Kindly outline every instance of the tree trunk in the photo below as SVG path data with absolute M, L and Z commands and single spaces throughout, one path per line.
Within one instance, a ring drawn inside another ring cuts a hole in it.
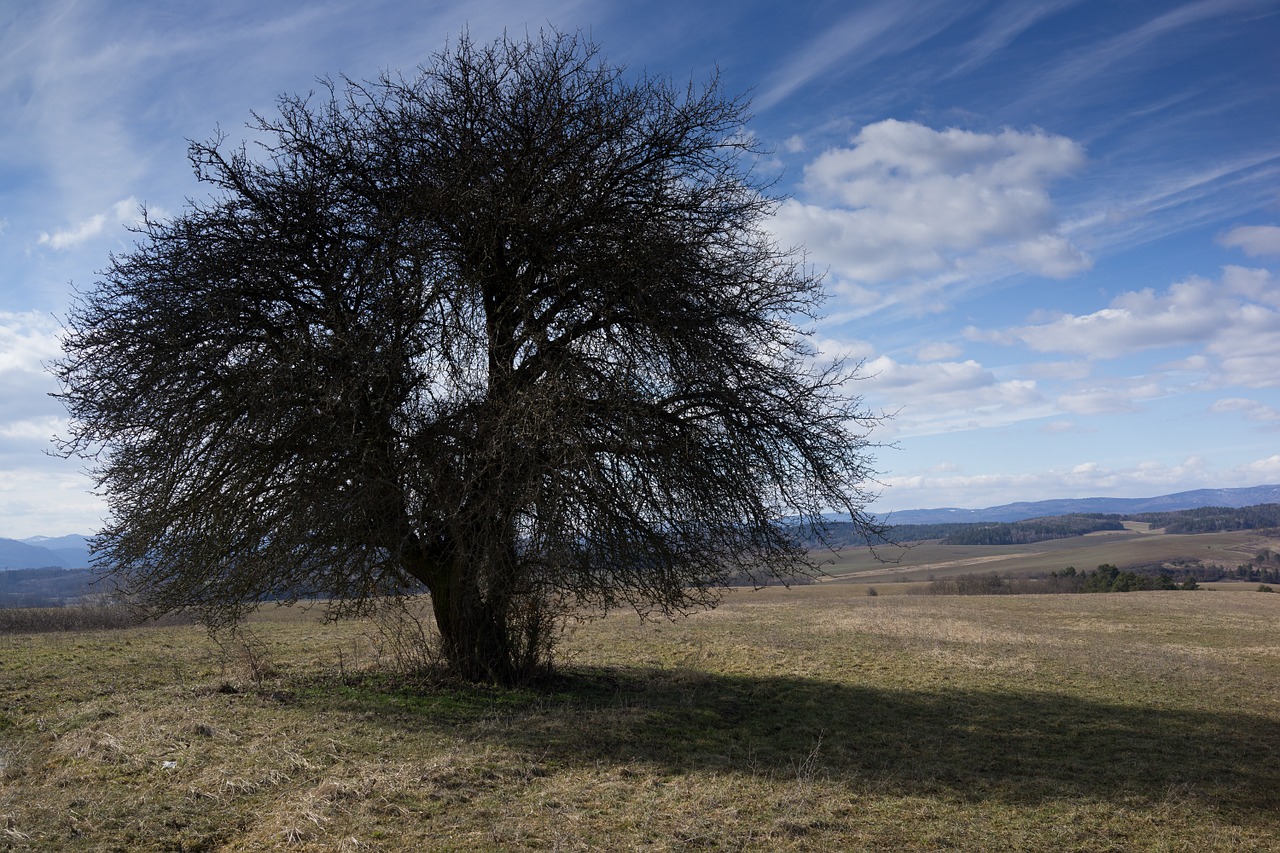
M 433 609 L 440 635 L 441 650 L 453 671 L 458 675 L 472 681 L 491 681 L 504 684 L 511 684 L 527 678 L 527 674 L 521 672 L 511 646 L 507 621 L 507 604 L 500 595 L 484 595 L 478 587 L 475 574 L 464 566 L 449 566 L 449 577 L 440 587 L 431 589 Z

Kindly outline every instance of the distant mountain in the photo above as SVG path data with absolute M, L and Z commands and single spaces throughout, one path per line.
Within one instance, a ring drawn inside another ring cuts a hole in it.
M 905 510 L 886 514 L 883 520 L 893 525 L 992 522 L 1010 522 L 1033 518 L 1085 513 L 1128 514 L 1145 512 L 1172 511 L 1216 506 L 1236 508 L 1268 503 L 1280 503 L 1280 485 L 1265 485 L 1234 489 L 1202 489 L 1146 498 L 1102 498 L 1062 499 L 1015 503 L 981 509 L 946 508 Z
M 0 538 L 0 569 L 65 568 L 85 568 L 91 565 L 87 537 L 76 535 L 60 537 L 34 537 L 22 540 Z
M 81 535 L 74 534 L 58 537 L 33 537 L 22 540 L 25 544 L 37 546 L 51 551 L 65 561 L 61 564 L 69 568 L 84 568 L 90 566 L 90 554 L 87 537 Z

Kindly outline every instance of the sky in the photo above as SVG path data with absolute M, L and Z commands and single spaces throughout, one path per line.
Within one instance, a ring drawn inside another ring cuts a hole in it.
M 247 139 L 251 111 L 271 114 L 279 95 L 307 93 L 324 77 L 376 78 L 384 69 L 411 72 L 466 29 L 479 42 L 549 27 L 586 34 L 629 72 L 704 83 L 717 69 L 729 94 L 750 93 L 753 117 L 744 129 L 770 152 L 759 165 L 782 199 L 767 227 L 825 274 L 827 301 L 813 340 L 822 353 L 862 361 L 862 377 L 853 388 L 872 411 L 892 415 L 874 431 L 877 511 L 1092 496 L 1141 497 L 1185 490 L 1280 483 L 1280 37 L 1280 0 L 935 0 L 724 2 L 526 0 L 522 3 L 383 0 L 174 2 L 6 0 L 0 20 L 0 537 L 92 533 L 106 510 L 80 460 L 50 455 L 68 424 L 46 365 L 58 358 L 60 325 L 77 290 L 91 289 L 112 252 L 128 252 L 141 205 L 162 218 L 207 195 L 186 161 L 187 140 Z

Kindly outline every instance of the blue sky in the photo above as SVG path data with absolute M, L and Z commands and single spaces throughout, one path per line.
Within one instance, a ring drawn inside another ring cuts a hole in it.
M 66 424 L 43 364 L 58 356 L 58 324 L 76 287 L 89 288 L 111 252 L 127 250 L 140 203 L 162 216 L 205 194 L 186 162 L 186 139 L 208 139 L 219 127 L 238 142 L 251 110 L 271 112 L 277 95 L 309 91 L 321 75 L 373 78 L 383 69 L 413 70 L 466 26 L 477 41 L 551 25 L 592 35 L 610 59 L 637 71 L 703 81 L 717 66 L 730 92 L 752 91 L 754 118 L 746 129 L 773 152 L 763 165 L 787 196 L 769 226 L 827 273 L 827 316 L 814 335 L 822 351 L 865 360 L 861 394 L 875 410 L 896 413 L 875 435 L 884 491 L 875 509 L 986 505 L 1054 497 L 1127 496 L 1280 482 L 1280 43 L 1278 0 L 976 2 L 523 2 L 171 2 L 12 0 L 0 14 L 0 537 L 96 530 L 103 510 L 80 463 L 49 457 L 50 437 Z

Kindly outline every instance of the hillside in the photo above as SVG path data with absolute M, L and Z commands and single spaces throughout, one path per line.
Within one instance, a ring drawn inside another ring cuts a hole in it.
M 1021 502 L 979 509 L 945 508 L 905 510 L 886 514 L 885 520 L 894 525 L 993 522 L 1011 522 L 1034 518 L 1075 514 L 1134 514 L 1150 512 L 1163 512 L 1210 507 L 1237 508 L 1260 504 L 1280 502 L 1280 485 L 1262 485 L 1235 489 L 1203 489 L 1145 498 L 1105 498 L 1059 499 L 1030 502 Z

